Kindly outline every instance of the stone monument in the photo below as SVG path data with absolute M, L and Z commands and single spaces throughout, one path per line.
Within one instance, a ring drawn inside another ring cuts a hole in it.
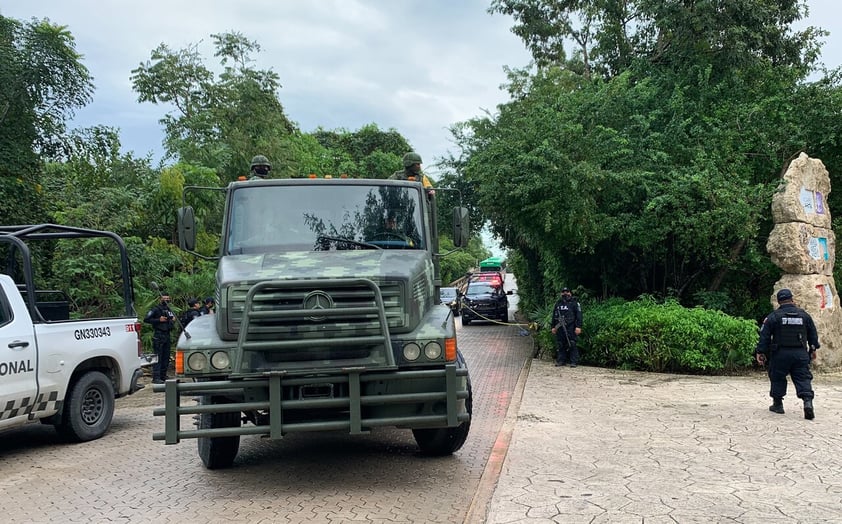
M 817 354 L 816 365 L 824 367 L 836 367 L 842 364 L 842 308 L 833 277 L 836 244 L 829 210 L 826 205 L 827 197 L 831 190 L 828 172 L 821 161 L 801 153 L 799 157 L 791 162 L 784 176 L 780 187 L 773 197 L 771 206 L 774 225 L 767 242 L 767 249 L 772 261 L 785 272 L 776 283 L 770 301 L 774 308 L 778 307 L 776 291 L 784 287 L 792 290 L 797 305 L 807 311 L 814 320 L 818 331 L 821 348 Z

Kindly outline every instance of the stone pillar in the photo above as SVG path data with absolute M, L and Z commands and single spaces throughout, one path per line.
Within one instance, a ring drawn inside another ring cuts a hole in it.
M 819 366 L 836 367 L 842 363 L 842 308 L 833 277 L 836 242 L 832 229 L 830 212 L 826 205 L 827 197 L 831 190 L 828 172 L 820 160 L 810 158 L 803 152 L 787 169 L 780 187 L 773 197 L 771 206 L 774 225 L 767 242 L 767 249 L 773 262 L 785 272 L 776 285 L 769 302 L 777 309 L 776 291 L 782 288 L 788 288 L 792 290 L 796 304 L 808 312 L 815 321 L 821 346 L 816 362 Z

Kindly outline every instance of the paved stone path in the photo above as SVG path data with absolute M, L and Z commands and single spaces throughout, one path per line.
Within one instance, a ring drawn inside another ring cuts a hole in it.
M 814 381 L 816 420 L 806 421 L 791 384 L 784 402 L 786 415 L 769 413 L 768 380 L 762 373 L 741 377 L 706 377 L 626 372 L 585 367 L 556 369 L 551 362 L 534 360 L 516 418 L 511 444 L 484 520 L 489 523 L 667 523 L 724 522 L 747 523 L 803 523 L 842 522 L 842 437 L 839 430 L 842 411 L 842 374 L 817 375 Z

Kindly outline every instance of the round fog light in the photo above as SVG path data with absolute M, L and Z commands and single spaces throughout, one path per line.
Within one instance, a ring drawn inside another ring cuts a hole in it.
M 194 353 L 189 356 L 187 361 L 188 367 L 192 370 L 196 371 L 200 371 L 204 370 L 207 365 L 207 360 L 206 356 L 202 353 Z
M 403 355 L 406 360 L 410 361 L 414 361 L 418 359 L 420 355 L 421 349 L 419 345 L 415 343 L 409 343 L 403 346 Z
M 228 354 L 223 351 L 216 351 L 211 357 L 211 363 L 214 368 L 219 370 L 228 368 L 230 364 L 230 360 Z
M 442 354 L 442 349 L 441 345 L 437 342 L 429 342 L 424 348 L 425 357 L 429 360 L 435 360 L 439 359 Z

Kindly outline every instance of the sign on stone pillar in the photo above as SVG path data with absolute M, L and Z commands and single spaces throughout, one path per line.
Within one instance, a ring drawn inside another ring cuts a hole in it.
M 776 291 L 782 288 L 788 288 L 792 290 L 796 303 L 813 317 L 818 331 L 821 348 L 817 356 L 817 364 L 825 366 L 839 366 L 842 360 L 842 308 L 833 277 L 836 242 L 834 233 L 831 228 L 831 217 L 825 201 L 831 190 L 829 175 L 823 163 L 803 153 L 792 162 L 785 173 L 780 187 L 773 197 L 771 206 L 774 225 L 767 242 L 767 249 L 773 262 L 784 271 L 770 298 L 773 307 L 777 308 Z

